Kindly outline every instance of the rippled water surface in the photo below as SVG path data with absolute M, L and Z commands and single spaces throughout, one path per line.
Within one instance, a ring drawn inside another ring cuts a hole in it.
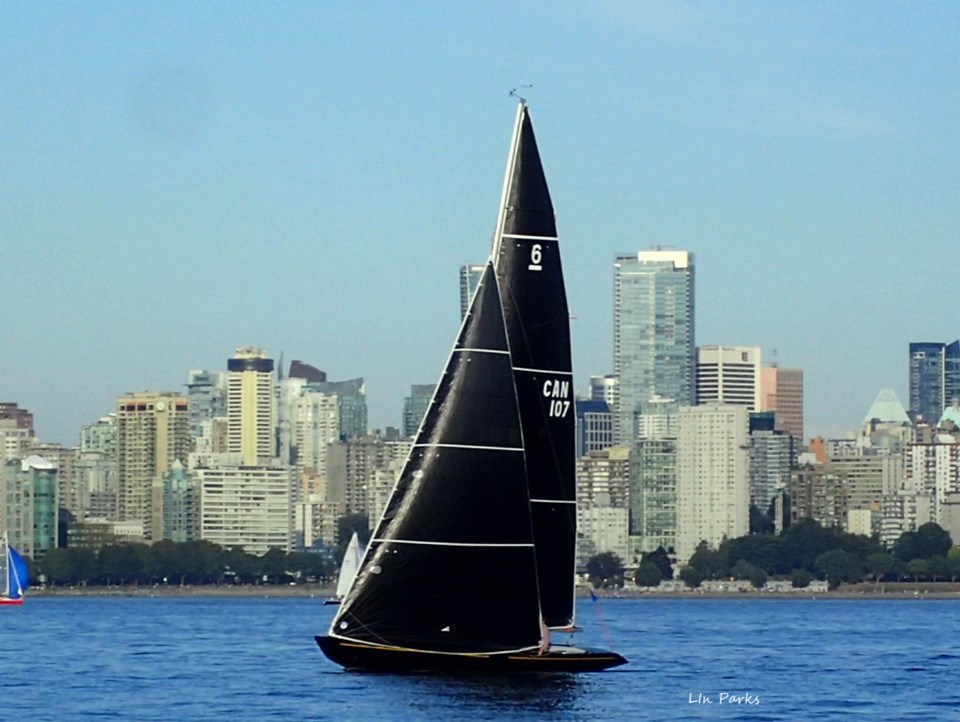
M 325 632 L 334 609 L 315 599 L 248 598 L 33 598 L 20 608 L 0 608 L 0 696 L 9 719 L 32 720 L 432 720 L 689 720 L 712 719 L 795 720 L 883 719 L 888 720 L 960 720 L 960 600 L 610 599 L 580 603 L 578 622 L 585 628 L 576 643 L 613 649 L 631 660 L 626 666 L 596 674 L 486 678 L 346 673 L 325 659 L 316 647 L 312 635 Z

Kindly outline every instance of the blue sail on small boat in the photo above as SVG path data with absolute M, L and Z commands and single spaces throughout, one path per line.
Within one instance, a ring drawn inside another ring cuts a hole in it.
M 22 604 L 24 593 L 29 583 L 28 572 L 26 563 L 16 549 L 9 545 L 7 536 L 5 533 L 0 542 L 0 605 L 15 605 Z

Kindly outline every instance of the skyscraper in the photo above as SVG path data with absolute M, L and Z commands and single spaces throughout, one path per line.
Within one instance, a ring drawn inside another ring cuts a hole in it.
M 404 399 L 402 426 L 401 434 L 405 438 L 413 437 L 416 433 L 433 397 L 436 387 L 433 383 L 426 385 L 411 385 L 410 395 Z
M 695 400 L 694 289 L 694 256 L 688 251 L 667 251 L 658 249 L 631 255 L 619 255 L 614 260 L 614 371 L 618 380 L 616 409 L 620 443 L 626 443 L 631 437 L 636 407 L 656 396 L 672 399 L 682 405 L 693 405 Z
M 680 560 L 687 562 L 701 541 L 705 541 L 715 550 L 724 538 L 731 539 L 747 534 L 749 530 L 748 433 L 748 413 L 745 406 L 712 404 L 679 409 L 678 424 L 676 483 L 676 552 Z
M 804 436 L 803 370 L 769 366 L 761 369 L 761 411 L 775 411 L 776 429 L 784 431 L 802 443 Z
M 909 344 L 909 414 L 912 420 L 936 424 L 945 409 L 950 406 L 954 398 L 960 397 L 960 340 L 948 344 L 936 342 L 918 342 Z
M 237 348 L 234 358 L 228 359 L 227 394 L 228 438 L 228 453 L 241 454 L 244 466 L 257 466 L 260 459 L 271 460 L 276 456 L 276 403 L 274 391 L 274 363 L 259 347 Z
M 463 265 L 460 269 L 460 316 L 462 321 L 469 307 L 470 302 L 479 282 L 485 267 L 484 265 Z
M 118 492 L 117 515 L 119 521 L 142 523 L 145 541 L 154 541 L 162 538 L 162 505 L 163 477 L 176 460 L 186 463 L 190 449 L 188 398 L 179 394 L 168 392 L 144 392 L 122 396 L 117 401 L 117 454 Z
M 751 413 L 760 409 L 761 351 L 759 347 L 729 347 L 714 345 L 697 347 L 696 386 L 696 404 L 714 402 L 746 406 Z

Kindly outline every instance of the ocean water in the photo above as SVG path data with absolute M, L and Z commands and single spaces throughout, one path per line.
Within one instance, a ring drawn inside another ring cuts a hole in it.
M 510 677 L 350 674 L 323 658 L 312 637 L 325 631 L 334 610 L 315 598 L 30 598 L 22 608 L 0 608 L 0 692 L 5 718 L 23 720 L 212 720 L 234 722 L 274 720 L 779 720 L 960 720 L 960 601 L 913 599 L 606 599 L 579 602 L 577 643 L 614 649 L 631 660 L 624 667 L 593 674 Z

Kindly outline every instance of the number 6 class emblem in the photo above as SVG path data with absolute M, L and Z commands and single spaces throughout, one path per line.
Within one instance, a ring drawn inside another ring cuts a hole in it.
M 528 270 L 535 271 L 541 271 L 542 269 L 541 263 L 542 257 L 542 244 L 534 244 L 531 249 L 530 258 L 530 263 L 528 266 Z

